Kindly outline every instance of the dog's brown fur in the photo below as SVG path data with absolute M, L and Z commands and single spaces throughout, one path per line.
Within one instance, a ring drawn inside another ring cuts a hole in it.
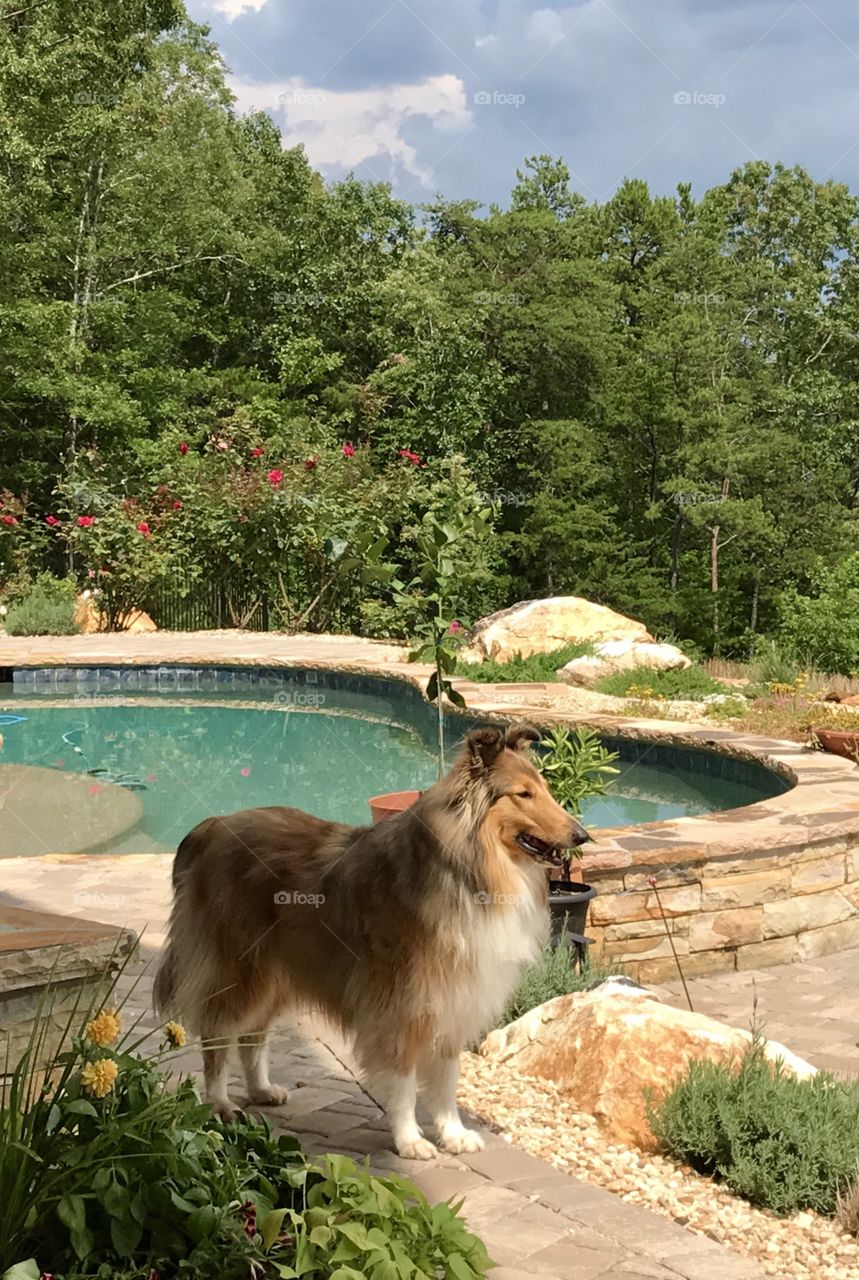
M 555 801 L 523 749 L 539 735 L 528 727 L 472 731 L 450 773 L 399 817 L 374 827 L 350 827 L 285 807 L 260 808 L 202 822 L 180 843 L 174 866 L 175 897 L 168 943 L 155 983 L 155 1006 L 180 1015 L 203 1041 L 208 1091 L 218 1093 L 229 1041 L 238 1035 L 240 1047 L 251 1056 L 274 1018 L 284 1009 L 304 1007 L 321 1011 L 352 1035 L 361 1066 L 372 1076 L 422 1074 L 431 1058 L 451 1059 L 500 1012 L 524 962 L 538 953 L 547 929 L 546 874 L 539 855 L 580 843 L 586 834 Z M 268 1083 L 262 1068 L 263 1084 L 251 1089 L 257 1101 L 281 1101 L 283 1092 Z M 536 836 L 548 849 L 529 854 L 516 839 Z M 223 1087 L 213 1101 L 223 1114 L 230 1114 Z

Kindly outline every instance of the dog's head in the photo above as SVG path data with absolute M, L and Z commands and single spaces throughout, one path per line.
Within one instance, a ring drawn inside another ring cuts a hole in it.
M 566 853 L 590 839 L 587 832 L 553 797 L 544 779 L 527 756 L 527 747 L 541 738 L 538 731 L 529 726 L 514 726 L 505 731 L 495 728 L 476 729 L 467 736 L 460 765 L 467 769 L 471 785 L 483 790 L 485 815 L 480 823 L 481 833 L 499 842 L 511 858 L 528 858 L 553 866 L 563 865 Z

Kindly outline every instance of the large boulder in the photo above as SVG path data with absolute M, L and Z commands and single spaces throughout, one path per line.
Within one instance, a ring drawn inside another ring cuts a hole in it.
M 560 679 L 570 683 L 585 685 L 619 671 L 637 667 L 646 667 L 656 671 L 688 668 L 692 661 L 675 645 L 622 639 L 596 643 L 594 655 L 573 659 L 557 672 Z
M 593 603 L 581 597 L 569 596 L 521 602 L 483 618 L 472 628 L 461 656 L 467 661 L 478 662 L 490 658 L 503 662 L 511 659 L 518 653 L 525 657 L 535 653 L 551 652 L 573 642 L 619 640 L 642 643 L 652 642 L 653 638 L 642 623 L 626 617 L 605 606 Z
M 587 992 L 558 997 L 534 1009 L 507 1026 L 489 1034 L 480 1048 L 483 1057 L 507 1064 L 521 1074 L 549 1079 L 571 1095 L 578 1108 L 593 1115 L 612 1139 L 650 1149 L 656 1144 L 648 1122 L 644 1090 L 649 1088 L 657 1105 L 695 1058 L 723 1062 L 737 1059 L 749 1047 L 751 1032 L 727 1026 L 711 1018 L 661 1003 L 652 992 L 615 979 Z M 778 1059 L 799 1078 L 814 1074 L 816 1069 L 776 1042 L 765 1042 L 767 1056 L 774 1061 Z
M 98 608 L 97 600 L 90 591 L 86 590 L 77 597 L 75 608 L 75 621 L 81 634 L 93 634 L 105 630 L 105 617 Z M 149 615 L 141 610 L 133 609 L 119 619 L 119 629 L 134 633 L 154 631 L 158 628 Z

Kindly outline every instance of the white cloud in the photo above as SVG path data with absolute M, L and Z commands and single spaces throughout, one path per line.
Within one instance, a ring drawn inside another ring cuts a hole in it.
M 213 9 L 230 22 L 240 16 L 246 11 L 257 12 L 265 6 L 268 0 L 213 0 Z
M 240 111 L 267 110 L 281 129 L 285 145 L 304 144 L 311 163 L 321 168 L 350 169 L 375 159 L 394 165 L 398 164 L 425 185 L 432 185 L 432 171 L 419 163 L 416 149 L 402 137 L 403 126 L 422 117 L 441 130 L 467 129 L 472 120 L 462 79 L 452 74 L 432 76 L 413 84 L 396 84 L 384 88 L 340 91 L 309 85 L 299 78 L 268 82 L 253 82 L 234 78 L 229 81 Z
M 553 8 L 546 8 L 537 11 L 530 16 L 527 21 L 527 34 L 529 38 L 539 43 L 547 45 L 555 45 L 563 39 L 565 32 L 565 21 L 561 14 Z

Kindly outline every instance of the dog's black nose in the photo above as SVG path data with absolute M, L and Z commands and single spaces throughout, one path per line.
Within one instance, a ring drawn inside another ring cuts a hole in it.
M 577 819 L 571 819 L 571 831 L 569 841 L 569 847 L 577 847 L 591 840 L 591 836 Z

